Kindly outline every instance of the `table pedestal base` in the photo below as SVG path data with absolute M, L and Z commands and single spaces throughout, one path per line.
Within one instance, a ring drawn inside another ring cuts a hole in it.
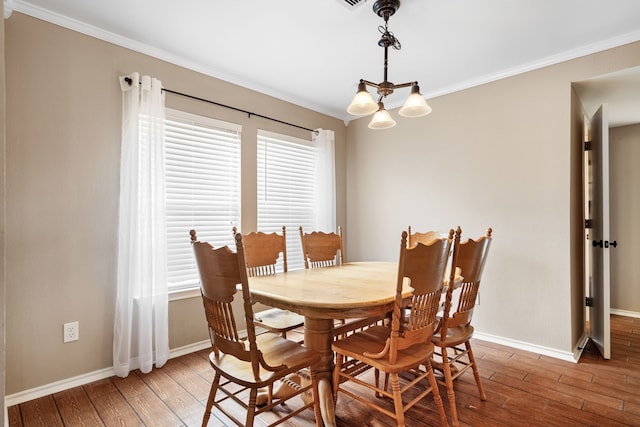
M 334 355 L 331 346 L 333 339 L 333 319 L 318 319 L 305 317 L 304 338 L 304 346 L 321 352 L 321 361 L 313 368 L 318 379 L 319 387 L 319 399 L 320 409 L 325 427 L 335 427 L 335 410 L 332 389 L 332 379 L 334 364 Z

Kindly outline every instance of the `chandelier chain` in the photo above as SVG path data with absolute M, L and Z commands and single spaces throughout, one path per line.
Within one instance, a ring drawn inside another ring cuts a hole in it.
M 382 36 L 378 43 L 379 47 L 392 47 L 396 50 L 401 50 L 401 44 L 399 40 L 395 37 L 393 33 L 388 30 L 386 22 L 384 27 L 379 25 L 378 29 Z

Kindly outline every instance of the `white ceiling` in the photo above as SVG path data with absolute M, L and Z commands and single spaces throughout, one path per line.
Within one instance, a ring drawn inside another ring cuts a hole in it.
M 377 45 L 383 20 L 372 11 L 373 0 L 369 0 L 350 10 L 342 0 L 121 0 L 15 0 L 15 10 L 42 19 L 253 89 L 344 120 L 350 119 L 345 110 L 361 78 L 376 82 L 383 81 L 383 49 Z M 389 80 L 396 83 L 418 80 L 423 94 L 430 98 L 631 42 L 640 40 L 640 0 L 403 0 L 400 9 L 389 21 L 389 28 L 402 43 L 401 51 L 389 50 Z M 409 92 L 401 88 L 384 102 L 388 109 L 399 106 Z M 168 89 L 180 91 L 178 84 Z

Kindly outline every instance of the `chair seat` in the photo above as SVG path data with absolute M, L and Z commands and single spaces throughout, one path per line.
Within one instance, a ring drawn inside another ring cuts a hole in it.
M 433 335 L 432 342 L 440 347 L 453 347 L 468 341 L 472 338 L 474 330 L 473 326 L 469 325 L 463 325 L 447 329 L 447 333 L 444 341 L 440 335 L 441 334 Z
M 319 352 L 307 348 L 295 342 L 274 334 L 263 334 L 256 337 L 256 343 L 263 355 L 265 361 L 269 366 L 280 367 L 274 372 L 260 368 L 260 381 L 255 381 L 250 361 L 241 361 L 236 357 L 222 353 L 216 355 L 214 350 L 209 355 L 211 365 L 224 377 L 232 379 L 243 386 L 264 387 L 288 374 L 308 367 L 319 362 L 321 357 Z
M 259 326 L 272 332 L 280 333 L 290 331 L 304 325 L 304 317 L 296 313 L 290 311 L 277 308 L 272 308 L 254 314 L 254 323 Z
M 337 352 L 345 356 L 355 358 L 373 367 L 388 373 L 397 373 L 406 371 L 408 367 L 414 367 L 419 365 L 430 359 L 433 353 L 434 345 L 430 343 L 416 344 L 405 350 L 398 350 L 396 362 L 391 364 L 387 357 L 377 359 L 364 355 L 364 353 L 376 354 L 382 351 L 390 334 L 390 328 L 383 326 L 373 326 L 360 332 L 357 332 L 332 344 L 332 349 Z

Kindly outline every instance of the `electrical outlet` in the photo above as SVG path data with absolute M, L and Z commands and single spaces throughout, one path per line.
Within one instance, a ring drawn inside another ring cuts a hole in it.
M 63 324 L 63 342 L 65 343 L 78 340 L 79 338 L 79 321 L 67 323 Z

